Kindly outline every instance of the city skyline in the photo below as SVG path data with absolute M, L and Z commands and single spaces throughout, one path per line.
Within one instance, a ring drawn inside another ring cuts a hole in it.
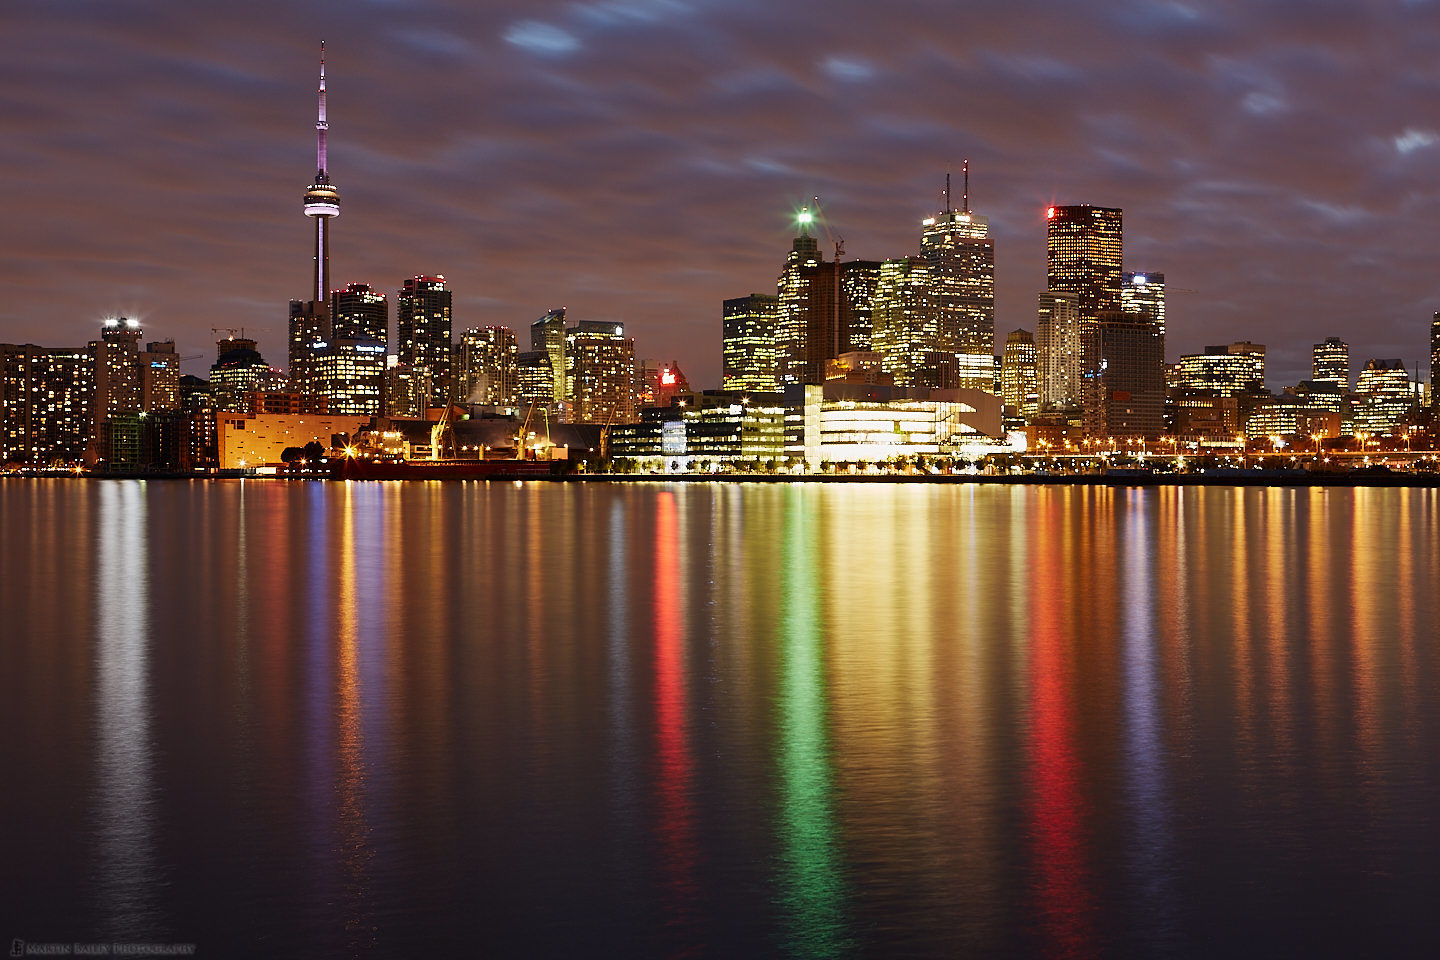
M 1005 18 L 1049 9 L 1043 5 L 972 20 L 964 47 L 956 23 L 874 25 L 873 37 L 767 10 L 763 19 L 794 34 L 782 50 L 731 8 L 639 2 L 546 7 L 491 5 L 482 13 L 425 3 L 326 22 L 331 70 L 332 167 L 347 189 L 346 225 L 332 251 L 332 287 L 363 281 L 392 296 L 406 276 L 444 273 L 456 295 L 454 327 L 523 326 L 559 302 L 581 319 L 622 321 L 647 355 L 680 357 L 697 384 L 719 385 L 721 301 L 769 289 L 793 232 L 793 210 L 817 193 L 852 259 L 880 259 L 917 253 L 916 222 L 934 212 L 946 169 L 973 160 L 972 206 L 989 217 L 996 240 L 996 339 L 1034 324 L 1034 295 L 1044 287 L 1044 210 L 1049 203 L 1109 205 L 1127 210 L 1126 263 L 1163 271 L 1187 294 L 1169 301 L 1169 359 L 1209 344 L 1256 337 L 1269 343 L 1272 384 L 1306 376 L 1311 343 L 1340 335 L 1356 355 L 1424 361 L 1434 308 L 1424 227 L 1440 197 L 1422 175 L 1436 140 L 1418 107 L 1437 75 L 1410 37 L 1436 18 L 1428 7 L 1362 14 L 1307 8 L 1303 30 L 1274 11 L 1203 13 L 1176 5 L 1110 5 L 1082 16 L 1051 9 L 1019 39 L 1005 37 Z M 21 54 L 3 69 L 23 96 L 0 105 L 6 178 L 18 186 L 4 276 L 6 340 L 79 343 L 103 314 L 125 314 L 176 337 L 182 356 L 208 352 L 211 326 L 245 328 L 267 356 L 284 356 L 286 305 L 307 284 L 310 261 L 295 222 L 294 183 L 310 165 L 300 124 L 312 121 L 316 29 L 303 21 L 330 5 L 265 6 L 181 22 L 178 8 L 159 3 L 119 21 L 20 3 L 7 11 Z M 1103 33 L 1137 54 L 1106 72 L 1083 40 Z M 1393 72 L 1349 71 L 1350 100 L 1335 93 L 1339 69 L 1363 54 Z M 888 97 L 907 84 L 952 109 Z

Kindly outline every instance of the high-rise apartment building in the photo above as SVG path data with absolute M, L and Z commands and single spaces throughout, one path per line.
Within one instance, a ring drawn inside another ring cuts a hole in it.
M 1121 295 L 1121 311 L 1144 316 L 1156 326 L 1163 343 L 1166 327 L 1165 279 L 1164 273 L 1150 272 L 1123 272 L 1122 276 Z
M 179 358 L 174 340 L 147 343 L 146 350 L 139 354 L 141 390 L 141 410 L 147 413 L 156 413 L 180 408 L 179 383 Z
M 728 299 L 723 302 L 723 388 L 727 390 L 774 391 L 778 389 L 778 356 L 776 338 L 779 302 L 777 296 L 753 293 L 746 297 Z
M 90 344 L 95 356 L 94 389 L 94 424 L 97 435 L 100 425 L 111 416 L 122 413 L 139 413 L 143 408 L 143 391 L 139 359 L 139 342 L 142 332 L 138 321 L 122 317 L 104 320 L 101 333 L 101 339 Z
M 419 275 L 406 280 L 397 298 L 397 333 L 399 361 L 416 368 L 424 367 L 428 371 L 434 395 L 432 399 L 441 403 L 448 401 L 453 395 L 452 291 L 445 287 L 445 277 Z
M 808 233 L 814 216 L 806 208 L 798 217 L 799 234 L 795 237 L 777 282 L 777 315 L 776 326 L 777 378 L 781 384 L 803 382 L 810 313 L 809 283 L 823 260 L 817 239 Z
M 219 412 L 237 412 L 247 409 L 249 395 L 256 391 L 272 389 L 278 385 L 276 373 L 256 350 L 257 343 L 253 339 L 233 337 L 217 341 L 217 362 L 211 366 L 209 382 L 214 409 Z
M 95 418 L 94 384 L 97 366 L 94 346 L 77 348 L 49 348 L 32 345 L 0 344 L 0 463 L 69 466 L 81 462 L 93 434 Z
M 1348 393 L 1350 389 L 1350 361 L 1348 343 L 1338 338 L 1332 337 L 1312 346 L 1312 379 L 1315 383 L 1331 385 L 1342 393 Z M 1432 326 L 1432 351 L 1435 340 L 1434 328 Z
M 312 394 L 325 399 L 327 413 L 334 414 L 377 416 L 381 414 L 386 368 L 386 348 L 384 342 L 368 337 L 333 337 L 326 345 L 315 353 L 312 359 Z
M 514 331 L 504 326 L 486 326 L 467 330 L 462 336 L 460 344 L 461 394 L 458 398 L 468 402 L 497 406 L 509 406 L 517 403 L 518 383 L 517 359 L 518 355 L 518 341 Z
M 1051 206 L 1047 211 L 1047 290 L 1076 294 L 1080 319 L 1094 322 L 1101 312 L 1122 311 L 1122 213 L 1120 209 L 1081 205 Z
M 350 283 L 344 288 L 330 292 L 332 336 L 336 338 L 369 339 L 388 345 L 389 310 L 386 295 L 363 283 Z
M 516 366 L 517 378 L 517 405 L 526 410 L 542 408 L 554 408 L 558 402 L 555 396 L 556 376 L 549 353 L 545 350 L 531 350 L 518 353 Z M 559 379 L 564 380 L 564 373 L 562 368 Z
M 1001 395 L 1006 408 L 1013 411 L 1016 416 L 1029 417 L 1036 415 L 1039 409 L 1039 399 L 1037 375 L 1037 348 L 1034 334 L 1021 328 L 1008 333 L 1002 356 L 1001 373 Z
M 1082 401 L 1081 390 L 1084 372 L 1084 351 L 1083 326 L 1079 306 L 1079 295 L 1072 292 L 1046 291 L 1039 294 L 1036 338 L 1037 387 L 1040 411 L 1047 412 L 1078 407 Z
M 625 336 L 623 324 L 605 321 L 583 321 L 566 330 L 565 354 L 567 365 L 566 382 L 570 385 L 569 398 L 572 402 L 570 417 L 571 422 L 608 424 L 630 422 L 637 417 L 634 341 Z
M 387 361 L 385 376 L 384 409 L 385 416 L 397 418 L 424 418 L 434 398 L 430 369 L 399 362 L 391 363 Z

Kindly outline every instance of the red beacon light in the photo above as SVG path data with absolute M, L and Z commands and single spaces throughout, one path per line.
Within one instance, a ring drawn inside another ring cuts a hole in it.
M 1047 219 L 1053 219 L 1056 212 L 1056 208 L 1052 206 L 1047 208 L 1047 214 L 1046 212 Z

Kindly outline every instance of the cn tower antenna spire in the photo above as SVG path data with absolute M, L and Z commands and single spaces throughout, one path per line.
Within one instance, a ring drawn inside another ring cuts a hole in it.
M 969 213 L 968 196 L 968 158 L 964 158 L 962 165 L 962 175 L 963 179 L 962 196 L 962 213 Z
M 316 128 L 317 134 L 317 181 L 322 183 L 328 181 L 327 168 L 327 138 L 328 124 L 326 116 L 325 50 L 325 43 L 322 39 L 321 47 L 317 118 Z

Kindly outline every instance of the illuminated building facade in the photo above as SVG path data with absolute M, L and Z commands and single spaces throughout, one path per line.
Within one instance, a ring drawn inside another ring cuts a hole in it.
M 1440 310 L 1433 315 L 1430 333 L 1431 357 L 1431 374 L 1432 404 L 1440 404 L 1440 392 L 1435 389 L 1436 378 L 1440 371 Z
M 141 409 L 148 413 L 177 409 L 179 405 L 179 359 L 174 340 L 158 342 L 150 342 L 138 358 L 140 370 L 141 392 Z
M 554 408 L 557 403 L 554 393 L 555 377 L 549 352 L 545 350 L 532 350 L 519 353 L 517 357 L 517 405 L 523 408 L 539 407 Z
M 1222 396 L 1231 396 L 1246 392 L 1263 391 L 1265 387 L 1265 346 L 1244 341 L 1227 345 L 1207 346 L 1203 353 L 1182 356 L 1174 368 L 1173 385 L 1181 390 L 1209 392 Z
M 746 297 L 728 299 L 723 302 L 723 387 L 727 390 L 773 391 L 778 389 L 778 356 L 776 335 L 779 306 L 778 296 L 753 293 Z
M 567 367 L 566 350 L 565 306 L 548 312 L 531 325 L 531 352 L 539 351 L 546 354 L 551 375 L 549 387 L 550 397 L 547 403 L 562 404 L 571 392 L 566 376 Z M 532 379 L 542 368 L 532 362 L 530 374 Z
M 331 336 L 338 339 L 369 339 L 388 345 L 389 310 L 386 295 L 363 283 L 350 283 L 345 288 L 332 291 L 330 295 Z
M 288 372 L 295 389 L 308 390 L 313 388 L 311 361 L 319 344 L 327 343 L 332 335 L 328 300 L 329 280 L 329 222 L 339 215 L 338 191 L 329 179 L 327 148 L 328 130 L 324 49 L 322 42 L 319 84 L 317 96 L 316 147 L 317 170 L 313 181 L 303 196 L 304 214 L 314 221 L 315 233 L 312 249 L 313 267 L 312 296 L 308 301 L 291 300 L 288 327 Z
M 1040 412 L 1062 410 L 1080 405 L 1084 370 L 1084 341 L 1078 294 L 1058 291 L 1047 291 L 1039 294 L 1036 337 L 1036 376 Z
M 331 330 L 327 305 L 323 302 L 291 300 L 289 306 L 288 335 L 288 373 L 292 388 L 299 390 L 313 390 L 312 361 L 317 350 L 329 340 Z
M 841 290 L 848 313 L 848 330 L 845 349 L 839 352 L 868 351 L 872 348 L 873 325 L 873 303 L 881 266 L 880 262 L 855 260 L 842 263 L 840 272 Z
M 959 387 L 995 392 L 994 356 L 994 245 L 988 234 L 988 218 L 973 213 L 968 207 L 968 160 L 965 170 L 965 187 L 960 210 L 952 209 L 948 175 L 946 190 L 946 210 L 922 221 L 921 255 L 933 265 L 934 307 L 940 314 L 939 325 L 944 342 L 929 349 L 956 353 Z
M 809 284 L 823 260 L 816 238 L 808 234 L 813 215 L 807 210 L 802 210 L 799 219 L 800 234 L 795 237 L 777 282 L 777 311 L 776 330 L 777 376 L 780 384 L 803 382 L 810 309 Z
M 1124 272 L 1121 276 L 1121 310 L 1126 313 L 1142 315 L 1157 327 L 1163 344 L 1166 327 L 1165 277 L 1163 273 L 1153 272 Z
M 970 443 L 989 443 L 1003 434 L 1001 399 L 992 392 L 972 389 L 934 390 L 857 384 L 833 381 L 820 386 L 798 385 L 787 388 L 786 457 L 806 463 L 812 470 L 830 464 L 876 465 L 911 457 L 963 455 Z
M 1348 392 L 1350 388 L 1350 360 L 1348 343 L 1338 338 L 1331 337 L 1320 343 L 1312 346 L 1312 380 L 1318 383 L 1329 383 L 1342 392 Z M 1435 336 L 1432 326 L 1432 345 Z
M 570 422 L 607 424 L 634 421 L 637 415 L 634 341 L 625 336 L 622 324 L 605 321 L 583 321 L 566 330 L 565 355 L 567 366 L 566 381 L 570 389 L 568 399 L 572 401 Z
M 423 418 L 434 399 L 431 373 L 428 367 L 419 367 L 406 363 L 397 362 L 388 365 L 385 371 L 384 413 L 387 417 L 404 418 Z
M 663 361 L 647 358 L 636 362 L 637 384 L 637 401 L 640 407 L 669 407 L 676 396 L 691 393 L 691 386 L 676 360 Z
M 82 461 L 93 434 L 95 408 L 94 391 L 96 364 L 94 348 L 50 348 L 28 345 L 0 344 L 0 463 L 39 465 L 74 465 Z
M 1001 381 L 1001 396 L 1007 409 L 1022 417 L 1035 416 L 1039 411 L 1039 397 L 1037 375 L 1037 348 L 1034 334 L 1021 328 L 1008 333 L 1002 356 Z
M 311 442 L 318 442 L 328 451 L 337 436 L 354 437 L 369 421 L 369 417 L 313 414 L 297 415 L 261 414 L 225 412 L 216 415 L 219 466 L 224 469 L 240 469 L 280 464 L 283 450 L 293 447 L 302 447 Z
M 434 400 L 442 404 L 450 399 L 453 393 L 452 292 L 446 288 L 444 276 L 421 276 L 407 278 L 397 298 L 397 334 L 399 363 L 428 370 Z
M 1371 359 L 1357 374 L 1356 391 L 1358 395 L 1354 410 L 1353 432 L 1371 437 L 1399 433 L 1416 403 L 1417 385 L 1413 383 L 1402 360 Z
M 245 409 L 246 397 L 254 391 L 269 389 L 274 386 L 275 374 L 255 348 L 256 341 L 244 338 L 231 338 L 217 342 L 217 361 L 210 369 L 210 387 L 216 411 L 237 411 Z
M 465 402 L 496 406 L 511 406 L 517 404 L 518 390 L 518 344 L 515 331 L 503 326 L 486 326 L 465 331 L 460 340 L 461 397 Z
M 315 353 L 312 362 L 313 393 L 325 399 L 331 414 L 377 416 L 382 413 L 382 396 L 385 384 L 386 366 L 386 348 L 384 343 L 371 338 L 333 338 Z
M 1095 321 L 1102 312 L 1120 311 L 1122 307 L 1122 237 L 1123 215 L 1120 209 L 1081 205 L 1051 206 L 1047 211 L 1047 289 L 1053 292 L 1067 292 L 1076 294 L 1081 321 Z
M 1085 432 L 1092 438 L 1156 438 L 1163 432 L 1166 391 L 1163 341 L 1156 324 L 1144 314 L 1115 311 L 1100 314 L 1097 320 L 1084 324 L 1085 370 L 1082 388 Z
M 708 391 L 688 396 L 685 404 L 645 409 L 639 422 L 614 425 L 609 434 L 610 456 L 623 461 L 678 470 L 707 469 L 713 465 L 745 463 L 773 466 L 785 456 L 785 407 L 781 395 L 719 391 Z
M 90 344 L 95 357 L 94 386 L 94 428 L 97 435 L 99 427 L 109 416 L 121 413 L 137 413 L 142 410 L 143 393 L 138 344 L 142 334 L 139 321 L 123 318 L 108 318 L 102 326 L 101 339 Z

